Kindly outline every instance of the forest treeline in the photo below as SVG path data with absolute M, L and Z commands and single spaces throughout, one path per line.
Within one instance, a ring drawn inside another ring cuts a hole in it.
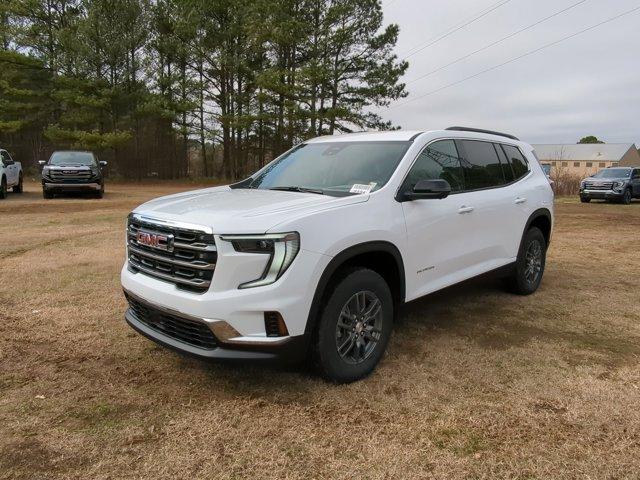
M 398 25 L 383 26 L 381 0 L 1 0 L 0 13 L 0 144 L 29 166 L 48 156 L 52 150 L 66 148 L 95 150 L 119 175 L 138 178 L 154 174 L 166 179 L 194 174 L 238 179 L 307 137 L 357 130 L 394 128 L 371 110 L 407 95 L 400 80 L 408 65 L 392 53 L 398 37 Z M 200 157 L 199 172 L 189 171 L 188 157 Z

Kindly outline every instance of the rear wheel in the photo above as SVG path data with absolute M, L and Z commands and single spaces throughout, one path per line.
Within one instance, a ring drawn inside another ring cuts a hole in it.
M 622 203 L 626 205 L 629 205 L 631 202 L 632 198 L 632 194 L 630 189 L 626 189 L 623 195 L 622 199 Z
M 538 288 L 541 282 L 544 271 L 546 260 L 546 243 L 545 238 L 541 231 L 536 227 L 532 227 L 526 233 L 523 238 L 513 274 L 508 280 L 510 289 L 515 293 L 522 295 L 528 295 L 534 293 Z
M 20 175 L 18 184 L 13 187 L 13 192 L 16 193 L 22 193 L 23 191 L 23 177 L 21 173 Z
M 3 177 L 2 178 L 0 181 L 0 199 L 5 199 L 7 195 L 7 184 L 6 179 L 7 178 Z
M 337 282 L 329 294 L 319 320 L 314 343 L 313 359 L 320 373 L 325 379 L 338 383 L 348 383 L 362 378 L 371 373 L 382 357 L 390 337 L 393 323 L 393 301 L 390 289 L 384 279 L 376 272 L 363 268 L 357 268 L 346 272 Z

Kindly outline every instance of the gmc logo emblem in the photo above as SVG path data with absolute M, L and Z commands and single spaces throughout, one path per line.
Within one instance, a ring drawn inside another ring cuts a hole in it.
M 139 245 L 141 245 L 163 251 L 172 252 L 173 250 L 174 239 L 173 235 L 167 235 L 143 231 L 141 230 L 137 232 L 136 240 Z

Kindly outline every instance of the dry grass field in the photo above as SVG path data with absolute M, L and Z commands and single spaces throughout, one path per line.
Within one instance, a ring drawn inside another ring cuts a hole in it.
M 408 305 L 402 322 L 397 325 L 388 353 L 375 373 L 363 381 L 345 386 L 328 385 L 301 368 L 276 369 L 253 365 L 206 365 L 164 350 L 132 331 L 123 321 L 125 302 L 118 282 L 124 257 L 124 228 L 127 212 L 144 200 L 193 186 L 169 184 L 148 186 L 108 185 L 105 200 L 71 198 L 44 200 L 33 182 L 22 196 L 12 194 L 0 204 L 2 235 L 0 243 L 0 478 L 177 478 L 402 478 L 550 478 L 640 478 L 640 201 L 628 206 L 558 200 L 556 225 L 542 287 L 536 295 L 522 298 L 505 293 L 497 280 L 472 281 Z

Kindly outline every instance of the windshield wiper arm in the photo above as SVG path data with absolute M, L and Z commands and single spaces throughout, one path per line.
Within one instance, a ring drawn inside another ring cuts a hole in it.
M 290 191 L 294 192 L 309 193 L 319 194 L 324 195 L 324 191 L 320 189 L 307 188 L 303 187 L 295 186 L 281 186 L 269 188 L 269 190 Z

